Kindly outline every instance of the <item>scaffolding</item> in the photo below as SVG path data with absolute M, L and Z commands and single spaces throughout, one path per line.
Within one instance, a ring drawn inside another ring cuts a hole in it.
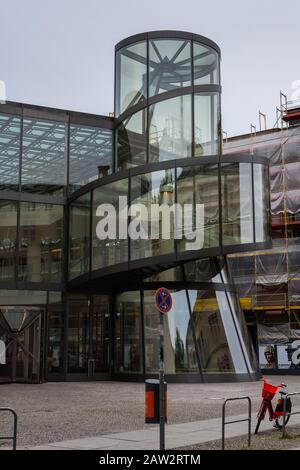
M 239 292 L 242 308 L 256 318 L 261 334 L 265 337 L 267 328 L 276 329 L 276 338 L 283 342 L 300 336 L 300 124 L 296 120 L 296 114 L 300 115 L 300 104 L 288 102 L 285 94 L 280 91 L 280 106 L 276 108 L 276 121 L 273 129 L 266 129 L 266 116 L 259 111 L 259 131 L 257 132 L 254 124 L 250 124 L 250 133 L 246 136 L 229 140 L 224 146 L 224 153 L 229 152 L 250 153 L 254 155 L 267 155 L 270 161 L 270 198 L 271 220 L 273 247 L 267 250 L 228 256 L 234 278 Z M 280 339 L 280 330 L 283 335 Z

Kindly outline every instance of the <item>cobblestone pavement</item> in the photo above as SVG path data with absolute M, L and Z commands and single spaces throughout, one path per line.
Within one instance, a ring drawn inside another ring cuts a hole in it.
M 111 382 L 47 383 L 38 385 L 22 384 L 0 384 L 0 406 L 9 406 L 17 410 L 19 423 L 18 430 L 18 446 L 27 445 L 31 446 L 70 439 L 93 436 L 109 433 L 140 429 L 147 427 L 144 423 L 144 383 Z M 168 422 L 172 424 L 206 419 L 221 416 L 223 400 L 235 396 L 249 395 L 252 400 L 253 410 L 257 410 L 261 395 L 261 385 L 259 381 L 250 383 L 204 384 L 168 384 Z M 278 382 L 282 380 L 289 385 L 289 391 L 300 391 L 300 376 L 281 377 L 269 377 L 270 382 Z M 245 403 L 236 403 L 229 403 L 228 414 L 237 414 L 245 412 Z M 2 416 L 0 423 L 0 435 L 5 434 L 8 430 L 9 421 L 8 416 Z M 300 396 L 294 399 L 296 405 L 300 405 Z

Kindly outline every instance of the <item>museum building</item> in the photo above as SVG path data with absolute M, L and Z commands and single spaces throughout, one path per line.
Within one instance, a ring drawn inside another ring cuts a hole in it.
M 166 377 L 168 381 L 199 382 L 256 380 L 261 373 L 228 263 L 228 255 L 270 249 L 270 227 L 269 160 L 263 154 L 238 152 L 222 154 L 220 60 L 220 48 L 212 41 L 199 35 L 180 31 L 156 31 L 138 34 L 123 40 L 115 46 L 115 109 L 113 118 L 12 102 L 0 103 L 0 345 L 0 382 L 29 382 L 93 380 L 143 380 L 157 373 L 159 350 L 159 315 L 154 304 L 155 291 L 163 286 L 172 292 L 173 308 L 164 318 Z M 157 209 L 155 221 L 151 218 L 154 205 Z

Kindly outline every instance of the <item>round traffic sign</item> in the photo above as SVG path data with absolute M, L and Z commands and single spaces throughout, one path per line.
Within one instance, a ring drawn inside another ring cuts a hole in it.
M 173 303 L 171 294 L 169 290 L 163 287 L 161 287 L 156 291 L 155 296 L 155 305 L 158 310 L 162 313 L 169 313 L 172 308 Z

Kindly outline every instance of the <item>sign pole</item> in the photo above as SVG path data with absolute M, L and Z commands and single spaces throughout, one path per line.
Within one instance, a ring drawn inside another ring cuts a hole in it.
M 165 450 L 165 405 L 164 376 L 164 335 L 163 314 L 161 313 L 159 314 L 160 320 L 160 337 L 159 360 L 159 399 L 160 421 L 160 450 Z
M 159 312 L 159 333 L 160 337 L 159 348 L 159 412 L 160 434 L 160 450 L 165 450 L 165 410 L 166 406 L 165 399 L 165 391 L 164 368 L 164 320 L 163 315 L 169 313 L 172 308 L 173 303 L 171 293 L 167 288 L 161 287 L 156 291 L 155 296 L 155 305 Z

